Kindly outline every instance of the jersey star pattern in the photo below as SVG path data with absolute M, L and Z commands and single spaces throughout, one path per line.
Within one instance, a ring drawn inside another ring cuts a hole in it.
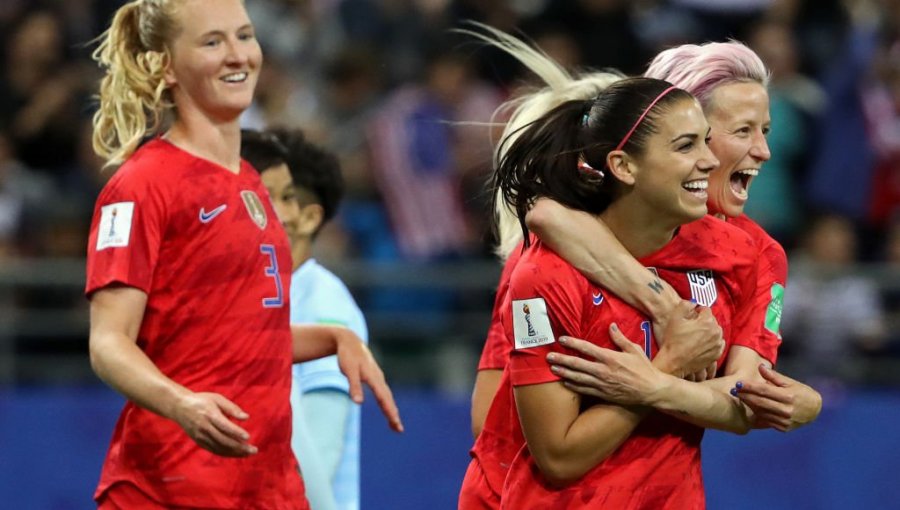
M 777 354 L 782 340 L 779 329 L 783 296 L 787 283 L 788 267 L 787 256 L 782 246 L 770 236 L 756 223 L 744 214 L 726 221 L 750 235 L 756 246 L 758 259 L 756 295 L 752 306 L 753 312 L 750 323 L 751 331 L 756 327 L 757 334 L 742 335 L 736 339 L 735 344 L 751 348 L 774 365 L 777 360 Z
M 244 161 L 238 174 L 190 154 L 159 138 L 147 142 L 116 172 L 97 199 L 89 241 L 86 295 L 115 284 L 141 289 L 149 296 L 136 343 L 166 376 L 195 392 L 218 392 L 241 407 L 250 417 L 241 423 L 260 452 L 245 458 L 225 458 L 208 452 L 194 443 L 178 424 L 128 402 L 119 417 L 95 495 L 98 499 L 116 483 L 129 483 L 163 505 L 218 508 L 273 509 L 308 509 L 297 465 L 290 448 L 291 416 L 289 401 L 292 356 L 288 296 L 291 262 L 287 239 L 257 173 Z

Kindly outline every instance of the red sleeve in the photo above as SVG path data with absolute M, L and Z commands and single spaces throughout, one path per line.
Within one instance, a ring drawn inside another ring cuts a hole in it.
M 89 237 L 87 255 L 87 279 L 85 292 L 89 299 L 93 292 L 115 283 L 137 288 L 149 294 L 152 284 L 153 275 L 158 259 L 165 222 L 165 202 L 158 186 L 154 186 L 146 176 L 146 172 L 137 172 L 135 168 L 122 167 L 101 192 L 96 202 Z
M 564 352 L 557 340 L 560 336 L 584 337 L 582 330 L 584 298 L 590 286 L 584 277 L 552 252 L 543 248 L 539 245 L 529 257 L 524 256 L 511 275 L 508 304 L 503 311 L 503 323 L 511 338 L 510 377 L 514 386 L 552 382 L 561 379 L 551 372 L 545 357 L 550 352 Z
M 501 292 L 499 288 L 497 294 L 492 315 L 491 322 L 478 366 L 478 370 L 503 370 L 509 361 L 511 346 L 501 319 L 501 312 L 502 306 L 505 301 L 506 291 Z
M 504 264 L 496 294 L 492 312 L 491 322 L 477 370 L 497 369 L 502 370 L 508 365 L 512 345 L 502 322 L 502 311 L 504 306 L 508 306 L 507 298 L 511 274 L 519 258 L 520 251 L 516 248 Z
M 781 343 L 780 324 L 784 292 L 787 281 L 787 257 L 782 247 L 769 237 L 758 254 L 758 261 L 755 292 L 750 309 L 750 315 L 744 329 L 737 336 L 735 344 L 750 348 L 775 365 L 778 351 Z

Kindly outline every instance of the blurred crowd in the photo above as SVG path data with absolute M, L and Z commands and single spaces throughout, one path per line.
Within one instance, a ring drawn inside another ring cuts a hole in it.
M 756 50 L 771 70 L 772 157 L 756 180 L 747 212 L 787 247 L 792 261 L 784 318 L 785 353 L 816 361 L 805 366 L 814 374 L 845 372 L 847 355 L 900 358 L 900 284 L 886 285 L 849 273 L 859 263 L 884 263 L 900 271 L 900 0 L 245 0 L 266 58 L 255 104 L 242 121 L 247 127 L 296 126 L 340 157 L 348 192 L 338 217 L 321 236 L 319 257 L 326 263 L 342 259 L 427 264 L 491 258 L 490 197 L 491 142 L 498 132 L 495 108 L 531 79 L 510 59 L 454 31 L 470 19 L 525 36 L 569 69 L 612 67 L 637 75 L 658 50 L 682 43 L 737 38 Z M 0 199 L 0 260 L 18 257 L 83 257 L 93 199 L 107 177 L 90 147 L 91 116 L 100 73 L 90 58 L 92 39 L 101 33 L 121 0 L 1 0 L 0 9 Z M 385 289 L 358 296 L 364 310 L 459 310 L 461 297 L 447 291 Z M 470 307 L 489 309 L 490 297 L 467 302 Z M 18 297 L 40 306 L 46 295 Z

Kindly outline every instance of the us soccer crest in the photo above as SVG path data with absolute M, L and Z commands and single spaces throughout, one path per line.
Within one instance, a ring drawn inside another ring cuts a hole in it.
M 702 306 L 710 307 L 717 300 L 717 291 L 713 274 L 711 270 L 696 270 L 687 272 L 687 277 L 690 285 L 691 295 L 692 299 L 698 304 Z
M 264 206 L 255 192 L 248 190 L 243 190 L 241 194 L 242 199 L 250 217 L 259 228 L 264 230 L 267 224 L 267 216 Z

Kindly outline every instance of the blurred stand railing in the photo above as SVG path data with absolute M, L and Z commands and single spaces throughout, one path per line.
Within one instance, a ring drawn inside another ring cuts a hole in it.
M 370 331 L 370 342 L 392 383 L 400 385 L 425 385 L 456 393 L 469 392 L 489 321 L 494 292 L 501 266 L 491 260 L 433 264 L 345 262 L 328 266 L 350 286 L 365 313 Z M 89 384 L 97 381 L 90 368 L 87 354 L 88 304 L 82 295 L 84 283 L 84 261 L 76 259 L 15 259 L 0 262 L 0 386 L 43 384 Z M 867 357 L 849 361 L 880 383 L 900 386 L 900 359 Z M 885 294 L 900 295 L 900 269 L 870 265 L 855 267 L 854 273 L 873 280 Z M 900 331 L 900 316 L 888 315 L 888 332 Z M 803 360 L 786 358 L 780 366 L 789 372 Z

